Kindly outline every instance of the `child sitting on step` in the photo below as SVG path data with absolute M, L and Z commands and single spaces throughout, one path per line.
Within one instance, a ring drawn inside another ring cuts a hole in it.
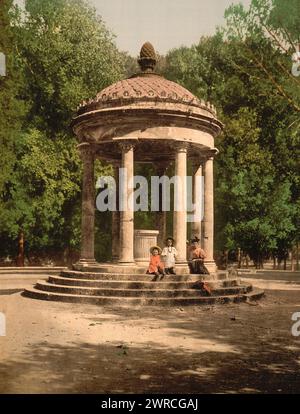
M 171 274 L 175 275 L 175 262 L 177 254 L 178 254 L 176 249 L 174 246 L 174 239 L 171 237 L 167 237 L 166 242 L 167 246 L 163 248 L 161 255 L 163 259 L 165 267 L 165 270 L 166 274 Z
M 160 256 L 161 252 L 161 250 L 159 246 L 155 246 L 151 247 L 150 252 L 151 253 L 149 266 L 146 274 L 150 274 L 155 275 L 155 281 L 160 276 L 164 277 L 165 275 L 164 265 L 161 260 Z

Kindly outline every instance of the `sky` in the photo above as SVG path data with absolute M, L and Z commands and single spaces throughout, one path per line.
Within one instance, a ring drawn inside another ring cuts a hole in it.
M 120 50 L 129 52 L 130 55 L 137 56 L 143 43 L 150 41 L 158 53 L 164 54 L 171 49 L 182 46 L 189 46 L 198 42 L 202 35 L 211 35 L 215 33 L 216 27 L 225 23 L 224 11 L 231 4 L 241 3 L 248 7 L 252 0 L 86 0 L 94 6 L 95 6 L 98 13 L 103 19 L 107 26 L 116 36 L 115 42 Z M 22 4 L 25 0 L 15 0 L 16 3 Z
M 88 0 L 94 5 L 106 24 L 113 32 L 116 36 L 116 44 L 120 50 L 129 52 L 133 56 L 137 56 L 143 43 L 149 40 L 160 54 L 164 54 L 169 50 L 176 47 L 185 46 L 189 46 L 194 43 L 198 43 L 199 39 L 202 35 L 210 35 L 214 33 L 217 26 L 224 24 L 224 11 L 232 3 L 241 3 L 248 6 L 252 0 Z

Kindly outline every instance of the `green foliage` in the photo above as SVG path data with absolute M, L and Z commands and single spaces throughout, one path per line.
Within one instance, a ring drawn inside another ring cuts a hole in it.
M 14 54 L 14 37 L 10 27 L 9 12 L 12 2 L 11 0 L 6 0 L 1 2 L 0 15 L 0 52 L 4 53 L 6 57 L 6 77 L 0 77 L 0 145 L 1 150 L 0 165 L 0 195 L 5 191 L 6 183 L 12 173 L 16 157 L 14 151 L 14 142 L 19 139 L 20 129 L 25 111 L 25 106 L 23 100 L 18 99 L 18 92 L 19 88 L 22 83 L 22 78 L 18 72 L 17 67 L 17 60 Z M 0 207 L 1 209 L 1 200 Z
M 254 16 L 264 2 L 253 1 L 249 13 L 240 5 L 232 6 L 227 12 L 227 29 L 209 38 L 201 38 L 198 44 L 189 48 L 183 47 L 170 51 L 166 58 L 165 76 L 185 86 L 200 98 L 210 100 L 217 106 L 219 115 L 225 126 L 224 132 L 217 140 L 216 145 L 221 152 L 215 159 L 216 241 L 217 249 L 235 249 L 239 247 L 249 254 L 259 266 L 266 256 L 272 254 L 279 255 L 288 248 L 299 236 L 299 120 L 298 107 L 299 97 L 298 80 L 291 75 L 291 54 L 278 49 Z M 269 10 L 266 19 L 269 25 L 273 15 Z
M 71 117 L 80 101 L 92 96 L 109 84 L 120 78 L 122 73 L 121 56 L 117 50 L 111 34 L 93 9 L 81 0 L 55 0 L 50 2 L 46 0 L 27 0 L 25 16 L 19 14 L 15 16 L 15 31 L 18 38 L 18 48 L 20 55 L 23 60 L 27 86 L 23 93 L 31 103 L 31 108 L 29 120 L 42 129 L 53 135 L 58 131 L 67 130 Z
M 186 87 L 200 98 L 213 101 L 226 128 L 215 144 L 221 150 L 215 161 L 216 239 L 218 249 L 235 249 L 239 247 L 246 252 L 260 265 L 264 257 L 271 254 L 281 257 L 295 240 L 300 240 L 300 125 L 299 121 L 300 101 L 300 80 L 291 74 L 291 56 L 299 39 L 299 0 L 253 0 L 248 11 L 241 5 L 232 5 L 226 12 L 227 26 L 213 36 L 201 38 L 197 45 L 175 49 L 159 60 L 157 71 Z M 7 55 L 7 76 L 0 79 L 0 142 L 2 155 L 0 161 L 0 251 L 1 255 L 16 253 L 16 239 L 21 229 L 25 233 L 26 249 L 30 253 L 56 250 L 66 252 L 79 248 L 81 204 L 80 195 L 81 165 L 76 148 L 76 141 L 69 129 L 69 124 L 79 102 L 92 96 L 108 85 L 122 77 L 124 72 L 129 76 L 138 71 L 135 59 L 117 50 L 112 35 L 96 12 L 84 0 L 27 0 L 25 13 L 17 7 L 12 8 L 12 0 L 3 0 L 0 9 L 0 50 Z M 100 261 L 110 259 L 110 238 L 111 215 L 96 213 L 96 258 Z M 153 215 L 140 211 L 136 216 L 136 227 L 153 226 Z M 94 175 L 111 173 L 111 167 L 97 161 Z M 141 173 L 147 176 L 151 171 L 142 167 Z M 172 220 L 172 214 L 168 214 L 168 231 Z
M 292 62 L 292 56 L 300 42 L 299 28 L 300 24 L 300 2 L 297 0 L 253 0 L 247 11 L 241 4 L 231 6 L 226 10 L 225 15 L 227 19 L 227 25 L 224 32 L 229 40 L 240 43 L 240 51 L 249 62 L 252 65 L 257 68 L 260 75 L 272 88 L 270 92 L 278 98 L 286 101 L 293 111 L 300 112 L 300 83 L 299 79 L 291 74 Z
M 2 83 L 0 105 L 5 106 L 6 111 L 0 121 L 1 147 L 7 146 L 4 151 L 5 155 L 1 160 L 3 173 L 0 184 L 0 217 L 1 239 L 6 242 L 1 244 L 1 254 L 12 253 L 18 235 L 21 230 L 25 232 L 26 250 L 31 253 L 54 249 L 62 252 L 68 248 L 78 249 L 80 238 L 80 210 L 81 165 L 76 148 L 76 141 L 69 127 L 73 115 L 79 102 L 94 95 L 103 88 L 120 78 L 123 72 L 121 56 L 114 43 L 113 37 L 93 8 L 82 0 L 27 0 L 25 13 L 17 7 L 10 9 L 11 2 L 7 2 L 5 17 L 8 29 L 0 32 L 1 45 L 8 42 L 4 36 L 11 36 L 10 49 L 11 57 L 8 68 L 8 77 Z M 22 112 L 22 105 L 27 110 Z
M 29 130 L 25 136 L 23 143 L 18 146 L 16 155 L 18 160 L 17 167 L 9 183 L 10 187 L 6 196 L 5 208 L 1 209 L 0 220 L 2 229 L 13 238 L 17 237 L 21 227 L 27 236 L 27 241 L 34 250 L 52 244 L 51 236 L 52 232 L 63 228 L 64 218 L 61 213 L 66 200 L 76 200 L 80 190 L 78 168 L 74 161 L 77 157 L 75 145 L 72 138 L 65 136 L 58 136 L 55 141 L 46 140 L 40 130 Z

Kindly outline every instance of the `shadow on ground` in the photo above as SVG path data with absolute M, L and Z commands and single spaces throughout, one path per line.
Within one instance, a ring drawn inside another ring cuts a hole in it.
M 225 393 L 300 393 L 300 339 L 291 335 L 291 313 L 300 309 L 299 293 L 293 291 L 288 298 L 277 292 L 269 296 L 256 306 L 246 304 L 205 307 L 195 307 L 180 309 L 146 308 L 134 309 L 118 309 L 108 308 L 90 307 L 88 313 L 84 318 L 93 326 L 114 320 L 125 325 L 129 321 L 141 326 L 149 325 L 149 321 L 157 321 L 156 329 L 160 329 L 160 324 L 167 330 L 173 341 L 172 346 L 167 346 L 156 336 L 154 340 L 127 342 L 113 342 L 103 343 L 99 337 L 99 346 L 84 341 L 62 345 L 43 341 L 32 344 L 22 355 L 22 359 L 10 360 L 0 363 L 1 393 L 22 393 L 26 392 L 39 393 Z M 192 346 L 176 346 L 177 342 L 186 338 Z

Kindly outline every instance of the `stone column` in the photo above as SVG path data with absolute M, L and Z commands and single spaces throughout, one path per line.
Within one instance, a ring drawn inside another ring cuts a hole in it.
M 177 261 L 180 264 L 186 264 L 186 252 L 187 230 L 187 214 L 186 210 L 187 206 L 187 184 L 186 180 L 187 174 L 187 148 L 185 144 L 181 144 L 176 147 L 175 164 L 175 176 L 179 176 L 180 182 L 177 200 L 176 202 L 176 190 L 174 193 L 174 205 L 173 228 L 173 234 L 178 252 Z M 179 207 L 180 211 L 176 211 L 175 202 L 179 203 Z
M 202 212 L 203 194 L 202 181 L 200 187 L 199 184 L 198 180 L 202 180 L 202 167 L 201 163 L 199 166 L 199 161 L 195 161 L 193 164 L 194 169 L 193 182 L 193 203 L 196 204 L 196 202 L 200 203 L 201 205 L 201 212 L 199 212 L 200 216 L 195 215 L 192 224 L 191 228 L 192 232 L 192 237 L 198 237 L 200 240 L 201 247 L 203 245 L 201 240 L 202 236 Z
M 157 240 L 157 244 L 162 248 L 164 246 L 167 235 L 166 233 L 167 227 L 167 212 L 162 209 L 163 205 L 162 200 L 162 187 L 160 184 L 159 189 L 159 210 L 160 211 L 156 212 L 155 221 L 156 228 L 159 232 Z M 159 177 L 161 177 L 165 175 L 168 166 L 169 165 L 165 164 L 160 165 L 160 164 L 156 166 L 157 173 Z
M 124 265 L 128 264 L 134 265 L 134 208 L 132 195 L 133 191 L 132 184 L 133 186 L 134 164 L 134 144 L 128 141 L 120 144 L 122 155 L 122 160 L 121 167 L 123 170 L 123 174 L 121 179 L 119 191 L 120 191 L 120 238 L 119 259 L 119 263 Z M 129 202 L 130 198 L 132 202 Z
M 211 157 L 206 160 L 204 168 L 204 246 L 203 246 L 206 256 L 205 264 L 208 269 L 212 273 L 216 271 L 216 266 L 214 260 L 214 201 L 213 175 L 213 157 Z
M 94 231 L 95 209 L 95 201 L 94 178 L 94 155 L 89 143 L 83 143 L 78 145 L 78 147 L 83 164 L 82 193 L 82 211 L 81 234 L 81 253 L 79 263 L 79 265 L 87 266 L 91 264 L 95 264 L 94 251 Z
M 112 261 L 116 263 L 119 259 L 120 241 L 120 222 L 119 199 L 119 165 L 116 161 L 116 163 L 113 163 L 114 179 L 115 179 L 116 187 L 116 211 L 112 211 Z

